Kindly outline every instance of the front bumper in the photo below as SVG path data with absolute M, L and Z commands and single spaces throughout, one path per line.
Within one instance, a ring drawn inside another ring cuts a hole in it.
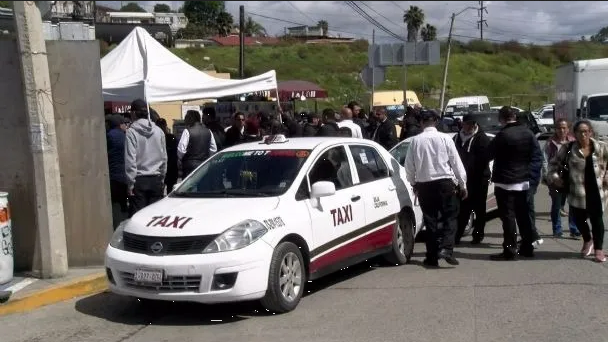
M 261 239 L 249 246 L 235 251 L 206 254 L 166 256 L 153 256 L 125 251 L 108 246 L 106 251 L 105 262 L 110 291 L 117 294 L 155 300 L 196 302 L 203 303 L 219 303 L 260 299 L 264 296 L 267 288 L 270 263 L 274 249 Z M 162 283 L 150 284 L 134 281 L 135 269 L 162 270 L 163 274 Z M 222 282 L 225 286 L 218 286 Z

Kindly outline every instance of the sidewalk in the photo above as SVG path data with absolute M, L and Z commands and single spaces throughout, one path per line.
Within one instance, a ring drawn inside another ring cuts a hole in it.
M 0 291 L 9 291 L 13 293 L 5 304 L 0 304 L 0 316 L 29 311 L 44 306 L 52 304 L 73 298 L 102 292 L 107 289 L 105 272 L 103 267 L 91 267 L 87 268 L 78 268 L 70 269 L 65 277 L 53 279 L 39 279 L 27 274 L 15 274 L 14 279 L 9 283 L 0 285 Z

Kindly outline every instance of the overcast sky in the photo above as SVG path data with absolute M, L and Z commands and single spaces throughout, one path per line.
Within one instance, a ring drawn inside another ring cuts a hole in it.
M 566 40 L 578 40 L 582 36 L 589 36 L 596 33 L 604 25 L 608 6 L 608 2 L 526 1 L 486 1 L 487 13 L 483 13 L 488 25 L 483 30 L 484 39 L 500 41 L 517 40 L 521 42 L 533 42 L 539 44 L 548 44 L 555 41 Z M 246 14 L 264 26 L 271 35 L 283 34 L 285 27 L 300 25 L 314 25 L 320 20 L 326 20 L 329 24 L 330 35 L 371 39 L 374 26 L 342 1 L 226 1 L 227 11 L 238 21 L 239 6 L 244 4 Z M 395 34 L 404 35 L 403 12 L 411 5 L 417 5 L 425 12 L 426 22 L 437 27 L 439 39 L 448 37 L 450 15 L 465 10 L 456 17 L 454 28 L 455 39 L 464 40 L 480 36 L 478 11 L 466 7 L 480 7 L 479 1 L 435 1 L 431 2 L 413 1 L 355 1 L 357 5 L 387 29 Z M 182 5 L 182 1 L 141 1 L 137 3 L 151 12 L 155 3 L 165 3 L 176 9 Z M 394 40 L 389 34 L 376 27 L 376 38 L 379 43 Z M 121 7 L 119 2 L 98 1 L 99 4 Z

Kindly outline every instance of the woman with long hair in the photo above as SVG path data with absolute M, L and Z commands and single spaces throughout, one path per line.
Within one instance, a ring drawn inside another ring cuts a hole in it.
M 555 133 L 547 142 L 544 149 L 545 160 L 550 161 L 555 157 L 562 146 L 567 145 L 576 140 L 573 136 L 569 134 L 569 122 L 564 118 L 559 118 L 555 124 Z M 552 202 L 551 207 L 550 216 L 552 224 L 553 236 L 558 238 L 562 238 L 562 233 L 561 212 L 567 198 L 567 192 L 563 193 L 559 191 L 554 187 L 548 185 L 550 197 Z M 570 237 L 578 239 L 581 235 L 576 226 L 572 212 L 568 212 L 568 217 Z M 546 174 L 544 178 L 546 179 Z
M 594 251 L 594 260 L 598 262 L 605 262 L 606 258 L 603 251 L 604 228 L 603 215 L 608 197 L 608 176 L 607 172 L 608 154 L 608 145 L 592 138 L 592 127 L 590 121 L 582 120 L 575 124 L 573 129 L 576 140 L 571 144 L 562 146 L 555 157 L 549 163 L 549 175 L 548 180 L 549 184 L 558 188 L 565 186 L 564 192 L 568 192 L 568 201 L 570 205 L 570 211 L 574 217 L 577 227 L 581 233 L 584 241 L 581 251 L 582 257 L 587 257 Z M 559 172 L 563 169 L 563 165 L 568 166 L 568 179 L 562 179 Z M 591 230 L 587 222 L 587 218 L 591 224 Z

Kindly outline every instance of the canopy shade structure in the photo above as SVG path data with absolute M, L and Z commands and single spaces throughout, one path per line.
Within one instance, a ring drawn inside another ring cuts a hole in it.
M 158 42 L 144 28 L 136 27 L 122 42 L 101 60 L 102 84 L 104 101 L 119 101 L 130 102 L 138 98 L 145 100 L 149 103 L 203 99 L 210 99 L 267 90 L 277 89 L 276 72 L 272 70 L 260 75 L 240 80 L 221 79 L 209 75 L 190 65 L 172 53 Z
M 308 81 L 298 80 L 291 80 L 287 81 L 282 81 L 278 83 L 279 100 L 284 101 L 288 101 L 294 98 L 298 99 L 302 96 L 312 99 L 325 98 L 329 97 L 327 91 L 316 84 Z

